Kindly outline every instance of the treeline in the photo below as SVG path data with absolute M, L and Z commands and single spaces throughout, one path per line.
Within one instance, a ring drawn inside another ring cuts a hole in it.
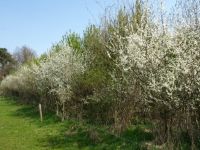
M 180 147 L 183 137 L 187 138 L 192 149 L 200 147 L 199 142 L 200 129 L 199 125 L 200 121 L 200 16 L 200 3 L 198 0 L 180 1 L 173 11 L 173 15 L 168 16 L 162 7 L 158 10 L 156 14 L 152 12 L 155 8 L 142 1 L 137 0 L 134 4 L 120 7 L 115 16 L 111 15 L 105 14 L 100 25 L 90 25 L 85 31 L 82 37 L 75 33 L 71 33 L 64 36 L 60 42 L 52 47 L 50 51 L 39 58 L 33 60 L 29 63 L 21 66 L 18 70 L 4 79 L 1 83 L 1 93 L 7 95 L 17 96 L 25 102 L 37 105 L 41 102 L 44 110 L 54 112 L 63 119 L 74 118 L 81 120 L 87 120 L 93 123 L 103 124 L 111 126 L 115 133 L 119 134 L 129 127 L 133 123 L 139 121 L 149 122 L 154 125 L 153 131 L 156 144 L 162 144 L 167 143 L 171 148 Z
M 31 60 L 36 59 L 36 53 L 30 48 L 26 46 L 22 46 L 21 48 L 16 48 L 15 52 L 13 54 L 9 53 L 7 49 L 5 48 L 0 48 L 0 81 L 1 81 L 9 74 L 10 74 L 16 70 L 20 66 L 27 63 L 33 61 Z

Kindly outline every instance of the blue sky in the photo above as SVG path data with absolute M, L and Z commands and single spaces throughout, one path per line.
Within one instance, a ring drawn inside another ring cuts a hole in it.
M 121 0 L 0 0 L 0 4 L 1 8 L 0 17 L 1 21 L 0 26 L 0 47 L 4 47 L 8 49 L 11 53 L 18 47 L 25 45 L 30 47 L 35 50 L 38 55 L 46 51 L 53 45 L 51 44 L 58 42 L 65 33 L 70 31 L 70 30 L 81 34 L 86 27 L 89 23 L 93 23 L 97 24 L 101 15 L 104 11 L 103 7 L 104 8 L 109 6 L 120 1 Z

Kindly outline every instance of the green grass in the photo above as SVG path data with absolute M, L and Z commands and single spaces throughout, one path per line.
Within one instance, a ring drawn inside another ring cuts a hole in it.
M 11 99 L 0 97 L 0 150 L 49 150 L 53 149 L 58 150 L 113 150 L 119 149 L 126 150 L 142 149 L 141 146 L 146 142 L 152 140 L 152 136 L 149 132 L 144 132 L 144 126 L 140 125 L 133 127 L 125 132 L 119 137 L 110 134 L 106 128 L 94 126 L 86 123 L 69 120 L 64 122 L 60 122 L 60 120 L 53 115 L 47 114 L 44 115 L 44 121 L 41 123 L 39 119 L 39 115 L 38 110 L 34 108 L 26 105 L 21 105 L 17 103 Z

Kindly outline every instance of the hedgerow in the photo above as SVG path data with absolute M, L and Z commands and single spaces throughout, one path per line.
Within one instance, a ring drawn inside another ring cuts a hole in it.
M 82 38 L 74 33 L 68 34 L 56 45 L 52 47 L 49 53 L 45 56 L 33 61 L 31 64 L 25 65 L 18 69 L 15 73 L 8 76 L 2 81 L 0 86 L 2 94 L 13 95 L 18 96 L 27 102 L 35 104 L 42 103 L 43 108 L 47 111 L 53 111 L 63 119 L 69 118 L 86 119 L 93 122 L 105 124 L 112 126 L 116 134 L 119 134 L 131 125 L 133 121 L 137 118 L 151 122 L 154 126 L 153 131 L 157 144 L 170 143 L 177 147 L 180 143 L 180 139 L 183 134 L 187 134 L 190 139 L 190 144 L 192 148 L 198 147 L 200 112 L 200 28 L 200 15 L 199 10 L 200 2 L 195 0 L 181 2 L 172 19 L 168 21 L 165 17 L 165 12 L 161 8 L 159 14 L 153 14 L 148 4 L 141 1 L 136 1 L 135 7 L 130 10 L 122 7 L 114 18 L 107 15 L 99 26 L 92 25 L 87 28 Z

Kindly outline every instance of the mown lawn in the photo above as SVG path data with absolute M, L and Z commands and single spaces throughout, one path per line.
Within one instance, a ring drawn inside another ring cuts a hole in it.
M 125 132 L 119 137 L 109 134 L 105 128 L 92 125 L 81 122 L 74 121 L 70 121 L 60 122 L 60 120 L 53 115 L 47 114 L 44 115 L 44 122 L 41 123 L 39 119 L 39 114 L 37 108 L 33 108 L 29 106 L 21 105 L 10 99 L 6 98 L 0 97 L 0 150 L 49 150 L 53 149 L 58 150 L 102 150 L 114 150 L 119 149 L 126 150 L 143 149 L 142 145 L 152 139 L 152 135 L 148 132 L 144 132 L 144 126 L 137 126 L 130 129 Z

